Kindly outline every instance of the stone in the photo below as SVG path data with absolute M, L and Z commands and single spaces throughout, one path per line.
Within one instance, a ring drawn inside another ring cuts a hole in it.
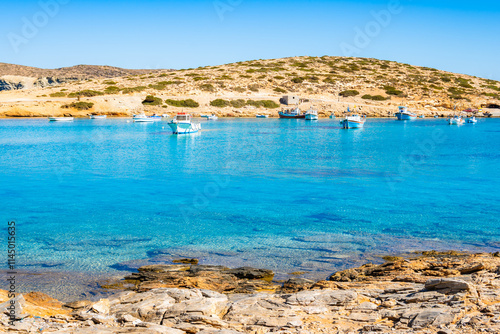
M 356 292 L 351 291 L 337 290 L 314 290 L 310 291 L 302 291 L 291 295 L 286 298 L 286 303 L 291 305 L 312 306 L 344 306 L 348 305 L 356 300 L 358 296 Z
M 70 302 L 63 305 L 63 307 L 69 308 L 72 309 L 77 310 L 89 307 L 92 305 L 92 302 L 91 302 L 87 300 L 84 300 L 80 301 Z
M 100 301 L 92 305 L 91 310 L 94 312 L 101 314 L 109 314 L 110 308 L 110 301 L 107 299 L 101 299 Z
M 432 326 L 436 327 L 442 325 L 448 325 L 454 321 L 455 317 L 449 310 L 437 309 L 430 309 L 418 313 L 409 323 L 410 327 L 415 328 L 423 328 L 427 327 Z
M 462 280 L 456 279 L 434 279 L 428 280 L 425 284 L 425 289 L 430 291 L 435 290 L 439 290 L 443 293 L 454 293 L 462 291 L 472 290 L 470 284 Z
M 227 273 L 231 274 L 241 279 L 257 279 L 272 280 L 274 276 L 274 274 L 271 270 L 261 269 L 257 269 L 250 267 L 241 267 L 239 268 L 227 270 Z

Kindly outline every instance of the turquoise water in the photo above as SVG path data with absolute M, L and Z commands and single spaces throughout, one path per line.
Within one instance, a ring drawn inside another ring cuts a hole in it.
M 161 261 L 179 257 L 199 257 L 203 263 L 258 266 L 285 273 L 291 270 L 304 270 L 323 275 L 346 266 L 376 259 L 380 255 L 429 249 L 500 250 L 500 119 L 480 119 L 477 125 L 448 126 L 443 119 L 421 120 L 406 123 L 387 119 L 369 119 L 363 130 L 341 130 L 337 120 L 306 121 L 266 119 L 202 121 L 203 132 L 195 135 L 172 136 L 166 123 L 134 124 L 124 119 L 78 120 L 72 123 L 50 123 L 45 120 L 0 120 L 0 192 L 2 221 L 15 220 L 18 224 L 19 263 L 26 269 L 105 273 L 127 270 L 141 262 Z

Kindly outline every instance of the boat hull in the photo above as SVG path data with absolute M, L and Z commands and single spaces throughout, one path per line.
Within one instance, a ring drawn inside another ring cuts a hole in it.
M 169 127 L 173 130 L 173 134 L 185 134 L 196 133 L 200 131 L 201 130 L 201 126 L 200 124 L 186 123 L 179 123 L 172 122 L 168 123 Z
M 318 120 L 318 115 L 310 114 L 306 114 L 305 117 L 306 120 Z
M 256 118 L 268 118 L 268 115 L 256 115 Z
M 415 114 L 397 113 L 396 114 L 397 120 L 403 121 L 408 120 L 415 120 L 417 119 L 417 115 Z
M 289 115 L 280 113 L 279 116 L 280 118 L 285 119 L 305 119 L 305 114 L 299 115 Z
M 466 122 L 462 119 L 458 120 L 459 119 L 449 119 L 448 122 L 449 125 L 461 125 L 465 123 Z
M 48 118 L 50 122 L 71 122 L 75 119 L 72 117 L 50 117 Z
M 150 118 L 134 118 L 133 122 L 144 123 L 150 123 L 155 122 L 155 120 Z
M 365 122 L 361 122 L 349 120 L 344 120 L 340 122 L 342 123 L 341 124 L 344 129 L 354 129 L 363 128 Z
M 92 115 L 91 114 L 90 119 L 105 119 L 108 117 L 105 115 Z

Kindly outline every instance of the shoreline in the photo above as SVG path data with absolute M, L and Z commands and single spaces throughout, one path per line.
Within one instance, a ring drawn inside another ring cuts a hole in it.
M 199 265 L 196 259 L 178 259 L 178 263 L 145 266 L 119 280 L 110 283 L 110 288 L 115 293 L 95 301 L 81 300 L 64 304 L 41 293 L 29 293 L 15 300 L 22 312 L 17 317 L 25 319 L 9 329 L 5 313 L 0 316 L 0 329 L 19 330 L 45 323 L 45 332 L 72 333 L 89 333 L 98 329 L 103 333 L 116 333 L 121 330 L 136 328 L 142 333 L 247 333 L 266 333 L 270 331 L 285 330 L 289 333 L 318 333 L 322 332 L 343 333 L 354 330 L 399 333 L 452 333 L 475 333 L 481 329 L 500 329 L 500 253 L 480 253 L 423 251 L 407 257 L 387 256 L 381 265 L 369 264 L 332 273 L 327 279 L 316 281 L 303 278 L 300 272 L 285 281 L 274 282 L 274 271 L 245 267 L 231 269 L 223 266 Z M 1 291 L 2 304 L 6 302 L 5 293 Z M 228 332 L 217 332 L 224 329 Z

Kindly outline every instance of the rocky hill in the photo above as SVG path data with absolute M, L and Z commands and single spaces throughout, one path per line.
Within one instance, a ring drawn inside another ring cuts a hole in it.
M 188 109 L 195 113 L 211 111 L 223 116 L 248 116 L 254 114 L 255 108 L 272 113 L 277 104 L 257 103 L 251 100 L 270 100 L 278 103 L 282 95 L 296 95 L 316 108 L 324 115 L 345 110 L 347 105 L 361 107 L 363 112 L 373 116 L 389 115 L 398 105 L 403 104 L 424 113 L 441 114 L 467 108 L 500 107 L 500 82 L 471 76 L 389 61 L 363 58 L 326 57 L 298 57 L 269 60 L 256 60 L 209 67 L 180 70 L 126 70 L 102 66 L 81 66 L 38 72 L 34 69 L 22 67 L 17 71 L 15 65 L 9 65 L 6 71 L 0 64 L 0 74 L 12 74 L 28 76 L 39 75 L 50 76 L 52 82 L 47 85 L 23 85 L 24 91 L 16 96 L 36 98 L 37 102 L 55 102 L 51 98 L 63 99 L 81 97 L 94 103 L 96 112 L 107 112 L 116 109 L 116 105 L 121 105 L 124 113 L 142 106 L 140 102 L 128 103 L 130 98 L 137 97 L 142 101 L 148 94 L 158 98 L 147 110 L 154 112 L 174 112 L 180 108 Z M 0 114 L 9 115 L 6 111 L 0 108 Z M 25 104 L 17 107 L 30 107 Z M 78 116 L 78 112 L 74 110 L 74 115 Z M 31 114 L 38 114 L 31 109 Z M 72 77 L 71 82 L 66 79 Z

